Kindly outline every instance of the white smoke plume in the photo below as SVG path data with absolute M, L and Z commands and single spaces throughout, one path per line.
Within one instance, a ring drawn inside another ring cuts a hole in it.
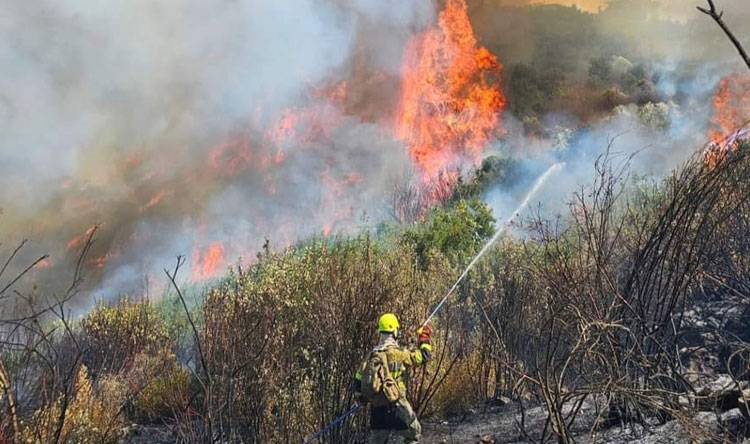
M 366 69 L 388 78 L 397 74 L 405 39 L 434 20 L 434 5 L 419 0 L 341 2 L 320 0 L 277 2 L 257 0 L 167 1 L 121 0 L 110 2 L 7 2 L 0 17 L 0 65 L 4 73 L 0 81 L 0 239 L 6 246 L 25 238 L 32 240 L 27 255 L 52 254 L 44 266 L 66 272 L 81 245 L 81 236 L 93 225 L 101 226 L 89 261 L 90 287 L 101 289 L 97 297 L 113 297 L 119 292 L 143 292 L 144 277 L 169 265 L 176 254 L 188 254 L 195 269 L 208 259 L 221 269 L 243 256 L 250 259 L 268 238 L 276 248 L 327 230 L 345 229 L 363 216 L 380 219 L 393 173 L 409 167 L 405 151 L 378 123 L 354 116 L 336 102 L 336 89 L 342 81 L 357 79 L 357 69 Z M 379 91 L 378 100 L 397 94 L 397 85 L 379 82 L 393 91 Z
M 507 66 L 513 63 L 539 64 L 536 52 L 545 45 L 538 32 L 543 20 L 564 19 L 582 14 L 564 7 L 535 14 L 520 6 L 556 3 L 600 12 L 596 14 L 585 14 L 574 26 L 584 23 L 590 27 L 589 42 L 579 42 L 572 50 L 549 56 L 570 57 L 585 63 L 570 68 L 574 80 L 583 83 L 588 81 L 589 60 L 600 54 L 607 54 L 614 77 L 641 65 L 653 76 L 648 80 L 649 98 L 643 102 L 620 106 L 593 122 L 581 122 L 564 110 L 546 116 L 541 126 L 552 130 L 546 137 L 527 137 L 521 122 L 507 114 L 505 119 L 508 135 L 493 148 L 497 154 L 510 153 L 519 163 L 525 178 L 512 187 L 491 189 L 485 197 L 499 219 L 511 213 L 535 176 L 555 162 L 565 161 L 565 167 L 550 179 L 525 216 L 540 212 L 549 218 L 566 211 L 572 194 L 593 179 L 595 160 L 609 150 L 614 163 L 630 160 L 630 174 L 659 180 L 702 148 L 707 143 L 715 112 L 713 101 L 721 78 L 734 75 L 748 75 L 747 69 L 726 36 L 712 20 L 696 10 L 694 6 L 705 6 L 705 2 L 686 0 L 619 0 L 592 2 L 551 1 L 531 2 L 508 0 L 504 8 L 485 8 L 483 3 L 477 4 L 474 15 L 478 33 L 486 35 L 483 41 L 496 51 Z M 717 6 L 725 12 L 724 17 L 739 38 L 750 46 L 750 10 L 739 0 L 717 0 Z M 553 59 L 542 62 L 553 64 L 566 61 Z M 571 39 L 569 35 L 559 35 L 560 40 Z M 750 108 L 742 111 L 750 117 Z

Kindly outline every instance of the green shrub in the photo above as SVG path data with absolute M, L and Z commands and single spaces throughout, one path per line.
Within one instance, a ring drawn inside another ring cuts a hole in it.
M 494 218 L 491 211 L 487 205 L 475 198 L 470 200 L 461 200 L 449 208 L 438 208 L 433 210 L 425 222 L 407 230 L 402 235 L 402 241 L 414 249 L 423 267 L 432 251 L 446 256 L 460 263 L 474 255 L 494 232 Z
M 147 302 L 130 301 L 122 298 L 115 306 L 107 306 L 101 305 L 92 310 L 81 322 L 82 339 L 86 347 L 87 352 L 84 357 L 85 361 L 95 376 L 104 373 L 115 373 L 123 370 L 132 363 L 136 354 L 142 353 L 158 355 L 171 348 L 172 343 L 163 321 L 151 304 Z
M 191 379 L 190 373 L 178 365 L 173 355 L 167 359 L 159 359 L 139 354 L 136 360 L 137 364 L 133 367 L 147 369 L 140 374 L 151 376 L 141 381 L 142 385 L 132 401 L 133 409 L 132 415 L 136 420 L 148 422 L 158 422 L 173 418 L 175 413 L 185 406 L 188 402 Z M 155 364 L 159 367 L 150 367 Z M 130 371 L 131 375 L 136 371 Z

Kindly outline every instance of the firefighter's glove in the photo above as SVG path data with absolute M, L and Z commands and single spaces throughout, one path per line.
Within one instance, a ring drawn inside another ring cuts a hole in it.
M 431 344 L 432 327 L 428 324 L 419 328 L 417 331 L 418 337 L 418 344 Z

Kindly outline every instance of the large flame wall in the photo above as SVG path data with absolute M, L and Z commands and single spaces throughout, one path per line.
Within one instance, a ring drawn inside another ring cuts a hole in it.
M 426 31 L 412 40 L 407 47 L 404 58 L 401 95 L 397 117 L 396 136 L 405 143 L 421 174 L 429 181 L 434 180 L 440 173 L 461 167 L 465 162 L 476 164 L 481 157 L 481 153 L 498 128 L 500 113 L 505 105 L 505 99 L 498 85 L 501 66 L 496 57 L 483 47 L 479 47 L 468 16 L 466 3 L 462 0 L 449 0 L 440 14 L 437 26 Z
M 46 273 L 68 271 L 89 233 L 98 225 L 97 240 L 88 258 L 89 282 L 105 298 L 121 291 L 144 293 L 161 280 L 160 272 L 178 254 L 189 255 L 190 279 L 198 283 L 222 274 L 230 263 L 250 262 L 268 238 L 273 249 L 287 246 L 312 235 L 326 236 L 389 218 L 391 193 L 398 184 L 475 163 L 497 126 L 504 99 L 498 87 L 500 64 L 492 54 L 478 46 L 462 0 L 451 0 L 441 14 L 423 0 L 352 3 L 303 1 L 290 4 L 250 0 L 237 2 L 189 1 L 179 11 L 144 0 L 122 1 L 104 7 L 89 1 L 75 8 L 49 1 L 34 5 L 15 4 L 0 29 L 12 44 L 0 51 L 0 58 L 14 68 L 0 82 L 8 95 L 0 100 L 0 112 L 7 118 L 0 161 L 2 208 L 0 242 L 29 236 L 34 242 L 29 254 L 51 252 L 51 258 L 42 264 Z M 431 121 L 430 110 L 441 110 Z M 433 74 L 429 83 L 419 79 Z

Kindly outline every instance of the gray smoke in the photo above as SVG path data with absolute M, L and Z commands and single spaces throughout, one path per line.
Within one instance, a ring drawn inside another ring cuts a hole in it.
M 194 266 L 210 245 L 222 244 L 225 267 L 243 256 L 251 259 L 267 238 L 277 249 L 326 230 L 346 230 L 369 218 L 380 221 L 394 171 L 408 170 L 408 158 L 382 125 L 350 115 L 349 110 L 316 93 L 316 89 L 357 78 L 357 68 L 380 73 L 386 78 L 398 72 L 405 39 L 434 20 L 434 6 L 424 1 L 366 1 L 302 0 L 288 3 L 251 0 L 172 1 L 124 0 L 109 2 L 5 2 L 0 19 L 0 65 L 4 74 L 0 80 L 0 240 L 6 247 L 26 237 L 32 241 L 20 263 L 48 251 L 52 270 L 44 270 L 46 282 L 67 275 L 82 243 L 78 238 L 96 223 L 101 226 L 89 262 L 89 288 L 99 289 L 95 297 L 112 297 L 121 292 L 143 293 L 144 277 L 162 281 L 161 269 L 171 264 L 176 254 L 189 255 Z M 269 140 L 268 134 L 287 112 L 301 115 L 281 140 Z M 378 99 L 397 95 L 396 89 L 380 92 Z
M 518 7 L 534 2 L 508 0 L 505 9 L 476 7 L 474 15 L 478 33 L 486 35 L 483 41 L 498 53 L 509 70 L 516 63 L 556 67 L 568 63 L 569 82 L 588 83 L 590 61 L 599 56 L 609 61 L 613 77 L 641 66 L 651 75 L 647 81 L 648 97 L 620 106 L 591 122 L 582 122 L 564 109 L 544 116 L 541 123 L 548 135 L 529 137 L 524 130 L 524 123 L 506 114 L 507 136 L 493 148 L 497 154 L 510 155 L 518 161 L 525 178 L 511 187 L 491 189 L 485 197 L 499 219 L 511 213 L 535 176 L 555 162 L 566 161 L 565 168 L 549 180 L 542 192 L 525 216 L 540 213 L 550 218 L 565 212 L 572 194 L 593 179 L 595 161 L 608 150 L 614 163 L 630 161 L 632 175 L 658 181 L 706 145 L 714 111 L 712 100 L 722 78 L 735 74 L 748 75 L 747 69 L 726 36 L 711 19 L 695 10 L 695 6 L 706 6 L 705 2 L 688 0 L 613 0 L 601 3 L 603 10 L 597 14 L 582 14 L 565 7 L 548 7 L 531 14 L 531 9 Z M 717 0 L 717 6 L 725 12 L 724 18 L 739 38 L 750 46 L 750 11 L 742 0 Z M 550 22 L 554 28 L 563 28 L 555 20 L 570 20 L 570 30 L 553 38 L 575 44 L 555 46 L 541 30 Z M 597 9 L 597 2 L 584 2 L 580 6 Z M 579 24 L 587 27 L 585 32 L 575 29 Z M 549 1 L 568 5 L 576 3 Z
M 394 140 L 390 124 L 398 97 L 402 52 L 408 39 L 435 21 L 437 3 L 420 0 L 299 0 L 291 3 L 256 0 L 134 0 L 59 2 L 44 0 L 35 2 L 5 2 L 0 19 L 0 195 L 0 242 L 6 248 L 24 238 L 32 239 L 19 266 L 44 252 L 52 254 L 48 266 L 30 279 L 42 283 L 42 292 L 61 288 L 60 280 L 68 276 L 80 246 L 80 238 L 93 224 L 101 226 L 87 266 L 89 278 L 82 307 L 93 299 L 110 299 L 122 293 L 156 292 L 164 283 L 162 269 L 173 264 L 175 254 L 187 255 L 194 275 L 220 245 L 219 271 L 240 259 L 250 262 L 268 238 L 272 248 L 282 248 L 320 233 L 351 232 L 389 218 L 389 199 L 395 182 L 404 180 L 412 166 L 403 146 Z M 615 137 L 613 150 L 625 154 L 640 150 L 633 169 L 659 178 L 703 144 L 711 115 L 710 99 L 720 78 L 743 69 L 736 53 L 713 23 L 694 9 L 694 1 L 619 0 L 591 19 L 593 31 L 585 45 L 575 40 L 551 61 L 569 62 L 572 79 L 584 82 L 591 57 L 607 52 L 615 68 L 644 63 L 659 77 L 652 81 L 656 104 L 627 104 L 593 122 L 581 122 L 563 109 L 542 117 L 542 126 L 551 129 L 545 136 L 529 137 L 510 111 L 502 117 L 507 133 L 496 140 L 490 152 L 509 154 L 522 162 L 526 178 L 513 188 L 493 190 L 487 197 L 503 220 L 533 178 L 555 161 L 566 161 L 565 169 L 553 177 L 539 201 L 554 215 L 574 189 L 590 181 L 593 161 Z M 506 67 L 539 59 L 538 18 L 530 16 L 522 1 L 468 3 L 479 42 L 497 54 Z M 742 0 L 718 0 L 739 36 L 750 36 L 750 18 Z M 546 15 L 564 20 L 569 8 L 552 8 Z

